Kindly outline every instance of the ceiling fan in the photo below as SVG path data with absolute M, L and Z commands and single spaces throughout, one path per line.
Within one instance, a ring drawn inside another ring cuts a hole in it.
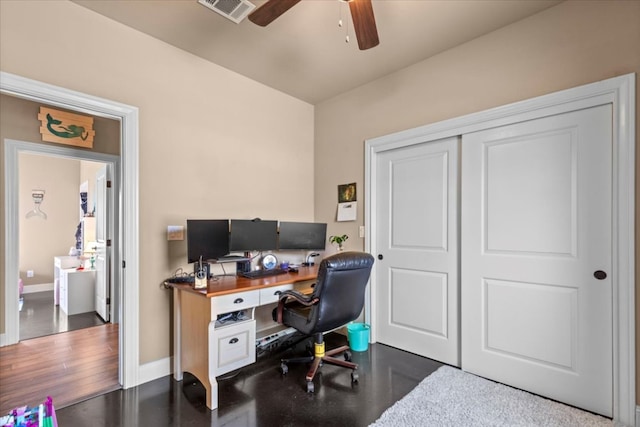
M 364 50 L 369 49 L 378 45 L 379 41 L 371 0 L 341 0 L 348 2 L 352 18 L 354 29 L 360 50 Z M 266 26 L 279 17 L 301 0 L 269 0 L 251 13 L 248 18 L 252 22 L 261 26 Z

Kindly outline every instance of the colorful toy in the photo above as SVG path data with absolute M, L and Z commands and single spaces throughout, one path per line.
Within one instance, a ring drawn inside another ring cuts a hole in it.
M 9 414 L 0 418 L 0 426 L 5 427 L 58 427 L 52 399 L 49 395 L 44 403 L 34 407 L 25 406 L 16 408 Z

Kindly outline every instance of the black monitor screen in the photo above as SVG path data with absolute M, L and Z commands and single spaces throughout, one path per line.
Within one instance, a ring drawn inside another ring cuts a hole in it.
M 277 221 L 265 220 L 232 220 L 230 224 L 230 251 L 256 251 L 273 250 L 277 249 Z
M 324 250 L 326 243 L 326 235 L 327 223 L 286 222 L 280 222 L 279 241 L 279 249 L 294 249 L 317 250 Z
M 203 261 L 219 258 L 229 253 L 229 220 L 187 220 L 187 252 L 188 262 L 191 263 L 199 261 L 201 256 Z

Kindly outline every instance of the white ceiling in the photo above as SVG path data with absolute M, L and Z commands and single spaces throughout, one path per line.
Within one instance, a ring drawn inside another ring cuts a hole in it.
M 348 6 L 337 0 L 304 0 L 266 27 L 257 26 L 247 19 L 237 24 L 192 0 L 72 0 L 76 3 L 107 17 L 307 102 L 314 104 L 369 82 L 558 4 L 561 0 L 372 0 L 380 41 L 380 45 L 365 51 L 359 51 L 354 33 L 350 30 L 350 43 L 345 42 L 346 26 L 337 27 L 340 16 L 351 25 Z M 265 0 L 251 1 L 259 7 Z

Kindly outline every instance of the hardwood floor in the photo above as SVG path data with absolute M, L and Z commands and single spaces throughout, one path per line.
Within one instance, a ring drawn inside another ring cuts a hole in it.
M 389 407 L 408 393 L 425 378 L 440 367 L 441 363 L 381 344 L 371 344 L 366 352 L 352 352 L 353 361 L 359 364 L 359 381 L 355 385 L 351 381 L 350 370 L 329 364 L 323 365 L 314 381 L 315 393 L 307 393 L 305 376 L 309 368 L 307 364 L 291 364 L 285 376 L 280 371 L 280 358 L 304 355 L 312 340 L 300 341 L 294 348 L 263 352 L 255 363 L 218 377 L 219 391 L 219 408 L 212 411 L 205 406 L 206 392 L 201 383 L 190 374 L 184 372 L 184 379 L 179 382 L 168 375 L 125 390 L 121 389 L 56 410 L 58 426 L 151 427 L 197 427 L 201 426 L 232 427 L 365 427 L 370 425 Z M 327 349 L 347 344 L 345 336 L 331 332 L 325 336 Z M 398 426 L 403 426 L 402 420 L 398 420 Z M 298 338 L 290 338 L 293 343 Z
M 54 291 L 44 291 L 42 292 L 29 293 L 23 295 L 23 309 L 20 311 L 19 330 L 20 341 L 63 332 L 101 325 L 105 323 L 95 312 L 90 312 L 72 315 L 67 315 L 59 306 L 54 304 Z
M 4 414 L 16 407 L 26 405 L 33 405 L 43 402 L 48 396 L 52 396 L 55 407 L 60 408 L 120 388 L 118 381 L 118 324 L 108 324 L 23 341 L 16 344 L 0 348 L 0 414 Z

